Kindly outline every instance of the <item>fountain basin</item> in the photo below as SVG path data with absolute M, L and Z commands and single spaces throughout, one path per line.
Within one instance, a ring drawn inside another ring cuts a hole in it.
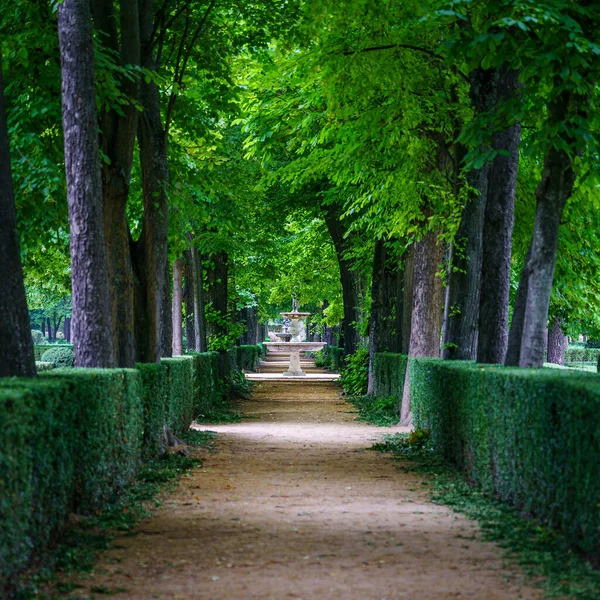
M 282 374 L 285 376 L 304 376 L 307 374 L 301 369 L 299 353 L 302 351 L 317 351 L 322 349 L 327 344 L 324 342 L 265 342 L 264 345 L 270 350 L 290 353 L 290 363 L 287 371 Z

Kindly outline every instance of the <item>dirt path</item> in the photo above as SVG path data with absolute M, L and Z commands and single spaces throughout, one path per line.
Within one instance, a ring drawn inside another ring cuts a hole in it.
M 503 569 L 500 551 L 494 545 L 478 540 L 476 526 L 448 509 L 428 503 L 418 476 L 399 472 L 389 457 L 365 449 L 389 431 L 356 422 L 350 406 L 339 399 L 335 384 L 261 382 L 243 409 L 253 417 L 238 424 L 205 427 L 218 432 L 217 453 L 207 456 L 204 468 L 194 471 L 165 502 L 165 507 L 139 526 L 139 536 L 117 539 L 120 548 L 109 551 L 102 558 L 92 578 L 77 595 L 92 594 L 92 586 L 124 589 L 114 597 L 133 600 L 164 599 L 244 600 L 248 599 L 365 600 L 473 598 L 478 599 L 542 599 L 540 590 L 517 586 L 519 572 Z

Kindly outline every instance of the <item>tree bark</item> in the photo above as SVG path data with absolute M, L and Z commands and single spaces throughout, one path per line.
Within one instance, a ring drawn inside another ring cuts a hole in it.
M 560 365 L 564 365 L 565 351 L 568 345 L 568 341 L 567 338 L 563 332 L 561 326 L 560 322 L 556 316 L 553 320 L 552 325 L 548 333 L 548 341 L 547 362 Z
M 137 320 L 135 336 L 136 342 L 136 359 L 141 362 L 159 362 L 162 343 L 165 336 L 164 327 L 169 325 L 169 320 L 165 319 L 164 304 L 167 281 L 165 265 L 167 260 L 168 216 L 167 186 L 168 182 L 167 147 L 167 137 L 162 124 L 158 86 L 152 81 L 144 80 L 140 86 L 140 99 L 143 110 L 138 122 L 138 141 L 140 152 L 144 213 L 143 229 L 134 254 L 135 268 L 139 281 L 136 290 L 135 308 Z M 139 24 L 142 67 L 155 72 L 157 66 L 151 41 L 154 30 L 153 4 L 151 0 L 141 0 L 139 7 Z
M 401 352 L 408 355 L 411 335 L 411 325 L 413 305 L 414 262 L 415 244 L 410 245 L 405 254 L 403 298 L 402 325 L 402 343 Z
M 72 324 L 74 342 L 75 364 L 82 367 L 113 367 L 115 363 L 113 350 L 110 305 L 108 289 L 108 276 L 101 196 L 102 192 L 100 171 L 94 69 L 93 35 L 89 0 L 65 0 L 58 8 L 58 24 L 62 78 L 62 109 L 68 206 L 69 210 L 73 313 Z
M 172 354 L 178 356 L 183 354 L 183 325 L 182 308 L 183 298 L 182 281 L 183 259 L 179 258 L 173 262 L 173 307 L 172 311 L 173 323 L 173 337 Z
M 64 327 L 64 331 L 65 339 L 69 344 L 71 341 L 71 318 L 69 317 L 65 317 Z
M 194 332 L 195 348 L 197 352 L 206 352 L 208 348 L 207 328 L 205 306 L 205 293 L 204 288 L 203 265 L 199 254 L 196 248 L 192 248 L 192 261 L 193 277 L 194 299 Z
M 362 294 L 360 277 L 352 267 L 351 261 L 346 258 L 348 243 L 347 233 L 341 221 L 339 208 L 334 205 L 326 205 L 324 209 L 324 218 L 333 242 L 339 264 L 344 310 L 344 317 L 342 323 L 342 332 L 344 352 L 346 356 L 354 353 L 358 347 L 359 337 L 357 326 L 361 317 L 359 307 Z
M 226 322 L 228 314 L 228 282 L 229 260 L 227 253 L 221 252 L 210 256 L 211 267 L 206 269 L 207 275 L 207 305 L 209 302 L 213 310 L 216 314 L 218 321 L 207 321 L 207 332 L 216 344 L 219 352 L 219 376 L 222 381 L 227 381 L 229 374 L 229 364 L 227 350 L 221 340 L 228 334 Z
M 488 178 L 488 193 L 484 217 L 481 289 L 480 295 L 479 332 L 477 356 L 477 363 L 502 364 L 506 356 L 508 341 L 508 319 L 510 284 L 510 273 L 512 246 L 512 234 L 514 222 L 514 210 L 521 130 L 520 122 L 515 124 L 493 135 L 492 145 L 494 149 L 508 151 L 508 156 L 497 155 L 493 160 Z M 514 96 L 519 86 L 518 75 L 515 71 L 500 72 L 498 83 L 498 99 L 504 101 Z
M 191 250 L 186 250 L 183 255 L 183 277 L 184 281 L 183 290 L 183 299 L 185 306 L 185 318 L 186 344 L 187 350 L 195 349 L 194 311 L 194 291 L 193 268 Z
M 121 367 L 133 367 L 135 362 L 134 307 L 134 277 L 131 259 L 130 236 L 126 210 L 129 193 L 134 149 L 139 112 L 133 102 L 129 105 L 119 106 L 119 110 L 111 108 L 100 115 L 100 141 L 102 152 L 109 160 L 102 163 L 102 190 L 111 311 L 113 343 L 117 365 Z M 140 46 L 138 0 L 120 0 L 117 18 L 114 7 L 114 0 L 92 0 L 92 10 L 96 29 L 101 33 L 98 40 L 116 55 L 119 55 L 121 66 L 140 64 Z M 119 84 L 121 91 L 133 100 L 139 99 L 139 78 L 120 77 Z M 116 23 L 120 24 L 120 37 Z
M 41 317 L 41 330 L 43 335 L 46 336 L 46 324 L 45 317 Z M 8 222 L 8 220 L 5 221 Z
M 573 190 L 576 174 L 571 156 L 564 150 L 551 146 L 548 151 L 545 158 L 541 181 L 536 191 L 536 215 L 533 234 L 522 272 L 517 295 L 509 337 L 509 344 L 505 364 L 513 366 L 530 367 L 539 367 L 543 365 L 549 304 L 554 272 L 560 222 L 564 207 Z M 554 124 L 563 122 L 569 109 L 572 99 L 565 91 L 554 104 L 549 107 L 549 118 Z M 571 145 L 567 139 L 567 147 Z
M 16 219 L 16 210 L 12 182 L 12 177 L 4 98 L 2 70 L 2 56 L 0 52 L 0 262 L 3 266 L 3 274 L 0 278 L 0 345 L 0 377 L 18 376 L 35 377 L 36 371 L 33 344 L 24 284 Z
M 442 244 L 438 242 L 436 232 L 430 231 L 419 241 L 415 243 L 414 250 L 413 289 L 410 344 L 408 354 L 409 358 L 418 357 L 436 357 L 440 355 L 440 338 L 443 313 L 443 295 L 442 282 L 437 273 L 442 260 L 443 250 Z M 409 427 L 412 423 L 412 413 L 410 405 L 409 368 L 407 367 L 401 410 L 401 424 Z
M 52 343 L 55 339 L 55 333 L 53 336 L 54 330 L 53 332 L 52 322 L 50 317 L 48 317 L 47 320 L 48 337 L 48 341 Z
M 241 344 L 246 344 L 250 345 L 257 344 L 260 340 L 258 318 L 258 306 L 252 306 L 250 307 L 244 307 L 240 312 L 240 317 L 246 326 L 246 330 L 241 337 Z
M 163 287 L 162 294 L 160 322 L 160 326 L 159 330 L 160 334 L 161 357 L 172 357 L 173 339 L 173 317 L 172 308 L 171 285 L 171 273 L 170 262 L 167 255 L 165 260 L 164 269 L 165 284 Z
M 398 321 L 395 317 L 394 310 L 398 297 L 402 297 L 402 289 L 397 287 L 398 279 L 397 275 L 398 263 L 388 249 L 384 240 L 376 240 L 374 251 L 371 299 L 371 312 L 369 324 L 369 362 L 367 395 L 372 395 L 374 387 L 373 366 L 375 353 L 392 350 L 393 345 L 398 346 L 396 339 L 401 336 L 401 331 L 393 331 Z

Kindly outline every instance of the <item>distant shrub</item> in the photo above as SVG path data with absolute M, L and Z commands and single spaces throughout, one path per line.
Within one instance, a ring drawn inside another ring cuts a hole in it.
M 46 362 L 36 361 L 36 371 L 39 373 L 46 371 L 48 371 L 54 369 L 55 367 L 54 363 L 48 362 Z
M 48 342 L 43 333 L 39 330 L 31 330 L 32 339 L 34 345 L 44 345 L 48 344 Z
M 63 367 L 74 367 L 74 351 L 69 347 L 61 347 L 63 348 L 54 347 L 44 352 L 41 357 L 41 361 L 52 363 L 56 368 Z
M 368 373 L 369 353 L 367 348 L 359 348 L 355 353 L 345 358 L 345 365 L 342 369 L 340 379 L 346 395 L 353 396 L 362 396 L 366 394 L 368 385 Z

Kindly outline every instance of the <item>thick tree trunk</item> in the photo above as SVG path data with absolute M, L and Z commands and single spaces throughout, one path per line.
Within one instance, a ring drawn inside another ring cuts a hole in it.
M 506 359 L 506 365 L 526 367 L 539 367 L 543 365 L 549 304 L 553 280 L 560 223 L 565 204 L 572 192 L 576 177 L 572 157 L 564 151 L 552 146 L 548 151 L 545 158 L 541 181 L 536 191 L 537 207 L 533 235 L 522 272 L 509 337 L 509 348 Z M 551 122 L 558 123 L 563 121 L 572 100 L 567 93 L 563 93 L 559 100 L 549 109 Z
M 344 313 L 342 324 L 342 332 L 344 352 L 347 356 L 354 353 L 358 347 L 359 337 L 357 326 L 361 317 L 359 309 L 362 294 L 360 275 L 352 267 L 351 263 L 345 255 L 348 248 L 348 240 L 346 232 L 340 219 L 340 212 L 336 206 L 330 204 L 324 208 L 325 221 L 332 239 L 338 260 L 342 290 Z
M 468 174 L 469 185 L 478 191 L 469 200 L 464 210 L 458 232 L 453 243 L 453 248 L 448 281 L 447 298 L 447 317 L 445 326 L 443 358 L 453 360 L 475 360 L 477 347 L 483 234 L 483 217 L 485 206 L 488 168 L 484 167 Z
M 168 209 L 167 192 L 168 176 L 167 153 L 167 137 L 162 125 L 158 87 L 154 82 L 144 80 L 140 87 L 140 99 L 143 110 L 138 121 L 138 140 L 140 155 L 144 209 L 144 222 L 141 236 L 134 256 L 139 283 L 135 288 L 137 293 L 135 308 L 137 320 L 135 336 L 136 340 L 136 359 L 141 362 L 159 362 L 162 343 L 165 336 L 164 327 L 168 325 L 163 306 L 165 298 L 168 224 Z M 151 41 L 154 29 L 152 0 L 141 0 L 139 17 L 142 67 L 155 71 L 156 65 Z
M 482 267 L 477 361 L 481 363 L 502 364 L 506 356 L 508 341 L 508 317 L 510 286 L 510 273 L 514 216 L 514 205 L 518 167 L 518 153 L 521 135 L 521 124 L 517 123 L 510 127 L 494 134 L 492 143 L 494 149 L 508 151 L 508 156 L 497 155 L 493 160 L 488 178 L 488 193 L 484 219 Z M 500 73 L 498 84 L 498 95 L 500 100 L 505 101 L 514 96 L 518 87 L 518 75 L 514 70 Z
M 257 344 L 260 340 L 258 318 L 258 307 L 256 306 L 241 308 L 240 314 L 240 318 L 247 328 L 241 337 L 241 344 L 249 344 L 247 345 Z
M 408 354 L 409 358 L 418 357 L 436 357 L 440 355 L 440 338 L 443 313 L 443 296 L 442 281 L 437 275 L 442 258 L 443 250 L 442 244 L 438 242 L 436 232 L 431 231 L 414 245 L 414 263 L 411 331 L 409 350 Z M 410 403 L 409 373 L 407 367 L 401 410 L 401 424 L 408 426 L 412 424 L 412 414 Z
M 173 307 L 172 311 L 173 323 L 173 335 L 172 354 L 178 356 L 183 354 L 183 318 L 182 314 L 183 294 L 182 283 L 183 259 L 179 258 L 173 262 Z
M 374 385 L 373 371 L 374 357 L 375 353 L 392 350 L 392 345 L 399 346 L 395 340 L 401 336 L 401 331 L 393 331 L 398 322 L 395 318 L 395 307 L 398 297 L 402 297 L 402 289 L 397 287 L 398 279 L 397 275 L 398 267 L 397 261 L 389 251 L 384 240 L 377 240 L 375 244 L 373 266 L 371 301 L 371 314 L 369 324 L 369 351 L 368 394 L 372 396 Z
M 2 71 L 2 56 L 0 52 L 0 263 L 3 267 L 3 274 L 0 278 L 0 345 L 0 377 L 16 376 L 33 377 L 36 372 L 32 336 L 23 278 L 23 273 L 20 255 L 20 247 L 16 219 L 16 212 L 13 189 L 4 97 Z
M 100 140 L 102 152 L 110 159 L 102 164 L 102 184 L 105 238 L 107 254 L 114 353 L 117 365 L 121 367 L 133 367 L 135 362 L 134 307 L 134 284 L 126 206 L 128 199 L 139 110 L 132 102 L 131 105 L 120 106 L 119 110 L 109 109 L 100 116 Z M 113 0 L 92 0 L 92 10 L 96 29 L 101 32 L 99 39 L 108 49 L 120 56 L 120 65 L 140 65 L 140 46 L 138 0 L 121 0 L 117 18 Z M 123 93 L 134 100 L 139 98 L 139 80 L 122 77 L 119 83 Z M 121 36 L 116 28 L 120 21 Z
M 51 342 L 51 343 L 55 341 L 55 334 L 53 331 L 51 318 L 49 316 L 47 319 L 48 341 Z
M 183 277 L 184 281 L 183 290 L 183 299 L 185 307 L 185 319 L 186 345 L 187 350 L 195 349 L 194 311 L 194 291 L 193 268 L 191 250 L 184 251 L 183 268 Z
M 394 332 L 390 344 L 390 351 L 394 353 L 401 353 L 403 350 L 403 342 L 405 335 L 403 327 L 404 307 L 405 266 L 402 259 L 397 262 L 394 286 L 396 293 L 394 311 L 395 318 L 394 321 Z
M 58 23 L 62 77 L 62 108 L 69 217 L 72 278 L 73 329 L 75 364 L 82 367 L 113 367 L 114 360 L 103 215 L 101 201 L 102 187 L 100 171 L 94 72 L 93 36 L 89 0 L 65 0 L 58 8 Z

